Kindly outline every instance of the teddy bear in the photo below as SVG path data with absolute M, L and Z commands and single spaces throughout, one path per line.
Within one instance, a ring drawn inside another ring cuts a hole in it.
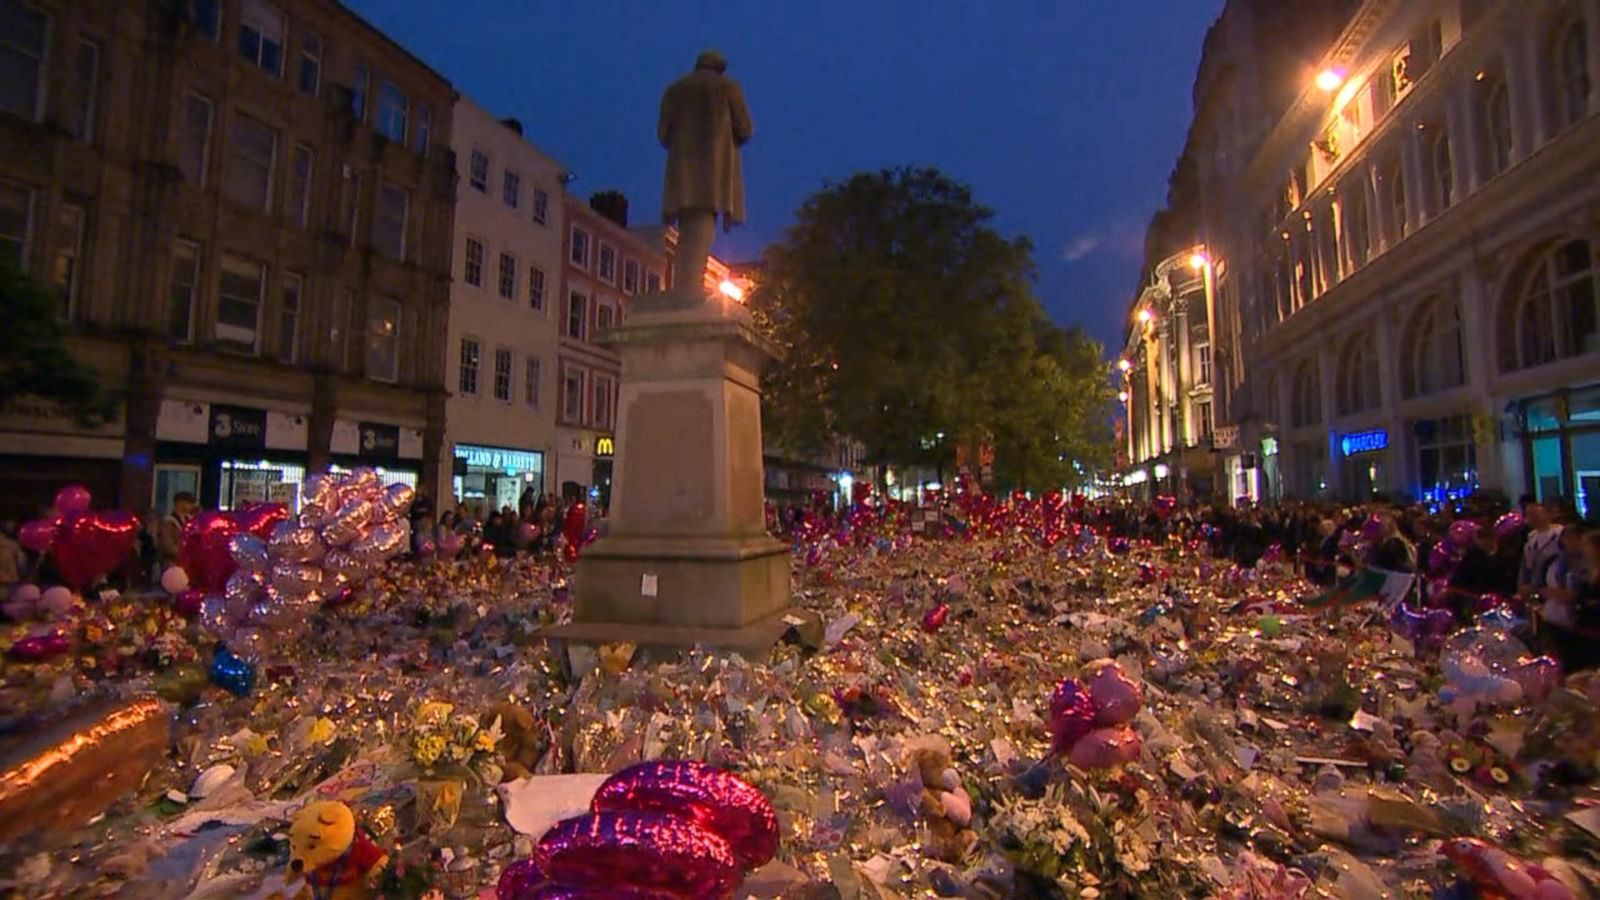
M 911 761 L 917 768 L 923 788 L 919 808 L 926 821 L 930 837 L 927 848 L 935 859 L 951 863 L 960 862 L 978 839 L 976 832 L 971 829 L 972 802 L 953 767 L 949 750 L 945 747 L 925 745 L 915 748 L 910 755 Z
M 356 824 L 353 812 L 346 804 L 336 801 L 316 801 L 308 804 L 295 814 L 289 830 L 290 854 L 288 881 L 291 884 L 303 877 L 306 883 L 294 900 L 365 900 L 370 897 L 389 856 Z
M 480 717 L 480 725 L 485 728 L 491 727 L 496 718 L 499 718 L 502 735 L 498 746 L 502 759 L 503 782 L 532 776 L 544 749 L 543 735 L 537 719 L 526 709 L 514 703 L 501 702 Z

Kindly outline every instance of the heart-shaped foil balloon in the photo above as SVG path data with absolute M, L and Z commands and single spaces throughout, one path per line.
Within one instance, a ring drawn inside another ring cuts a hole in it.
M 1074 745 L 1095 727 L 1096 710 L 1092 699 L 1074 678 L 1064 678 L 1057 686 L 1052 696 L 1050 706 L 1050 724 L 1053 752 L 1058 754 L 1070 752 Z
M 1070 752 L 1069 759 L 1074 766 L 1086 769 L 1106 769 L 1132 762 L 1140 756 L 1141 743 L 1137 734 L 1127 724 L 1106 728 L 1100 728 L 1090 732 L 1075 744 Z
M 121 566 L 134 550 L 140 521 L 132 514 L 120 511 L 83 511 L 63 516 L 51 549 L 51 556 L 63 580 L 68 586 L 81 590 L 95 583 Z
M 739 878 L 738 864 L 726 841 L 711 831 L 686 818 L 653 812 L 628 811 L 592 813 L 562 821 L 544 835 L 534 852 L 540 866 L 556 884 L 606 890 L 609 897 L 629 888 L 667 892 L 686 898 L 728 898 Z
M 1096 724 L 1102 726 L 1118 725 L 1131 721 L 1142 706 L 1143 696 L 1142 685 L 1129 677 L 1114 660 L 1102 659 L 1090 663 L 1084 670 L 1084 679 L 1096 710 Z
M 741 867 L 752 871 L 774 858 L 779 838 L 777 818 L 772 804 L 757 787 L 720 768 L 689 760 L 660 760 L 636 764 L 613 775 L 597 790 L 590 807 L 596 812 L 631 810 L 646 810 L 684 817 L 717 834 L 727 842 Z

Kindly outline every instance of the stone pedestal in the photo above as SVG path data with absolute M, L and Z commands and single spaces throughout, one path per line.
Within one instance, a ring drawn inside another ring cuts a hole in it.
M 769 648 L 795 620 L 790 608 L 789 547 L 767 535 L 765 524 L 759 374 L 771 351 L 755 333 L 747 309 L 724 298 L 671 292 L 638 298 L 623 325 L 602 339 L 618 349 L 623 364 L 608 536 L 584 549 L 577 568 L 574 622 L 552 636 L 582 643 L 623 641 L 672 646 L 704 644 L 759 653 Z

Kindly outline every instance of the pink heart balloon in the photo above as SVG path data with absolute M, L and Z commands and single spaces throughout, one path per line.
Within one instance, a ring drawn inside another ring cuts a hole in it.
M 732 851 L 721 837 L 690 820 L 660 813 L 630 811 L 592 813 L 560 822 L 542 837 L 534 853 L 539 866 L 556 883 L 621 892 L 632 888 L 676 893 L 683 897 L 724 898 L 731 894 L 740 874 Z
M 89 490 L 81 484 L 73 484 L 61 488 L 54 497 L 54 505 L 58 514 L 64 516 L 89 510 L 91 500 L 91 495 Z
M 612 775 L 597 791 L 590 805 L 594 812 L 617 811 L 655 811 L 692 820 L 725 840 L 744 869 L 757 869 L 775 856 L 779 838 L 775 809 L 761 791 L 739 777 L 714 766 L 688 760 L 662 760 L 637 764 Z
M 1139 757 L 1142 745 L 1137 734 L 1127 724 L 1113 727 L 1096 729 L 1077 742 L 1073 747 L 1069 757 L 1072 764 L 1083 769 L 1106 769 L 1132 762 Z
M 30 521 L 22 525 L 18 533 L 18 542 L 25 548 L 33 552 L 42 553 L 48 551 L 54 540 L 60 524 L 60 519 L 39 519 Z
M 52 558 L 64 582 L 71 587 L 82 590 L 112 572 L 128 558 L 136 543 L 139 520 L 131 514 L 119 511 L 81 512 L 64 517 L 51 550 Z
M 1052 741 L 1052 753 L 1068 753 L 1073 746 L 1094 728 L 1096 710 L 1092 699 L 1074 678 L 1064 678 L 1057 686 L 1051 698 L 1050 711 L 1050 725 Z
M 1090 663 L 1086 671 L 1087 688 L 1096 708 L 1096 724 L 1103 726 L 1118 725 L 1131 721 L 1140 709 L 1143 699 L 1142 686 L 1127 676 L 1118 664 L 1111 660 L 1107 659 Z

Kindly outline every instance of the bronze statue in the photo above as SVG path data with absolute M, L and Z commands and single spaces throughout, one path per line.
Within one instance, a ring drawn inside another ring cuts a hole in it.
M 754 130 L 743 94 L 737 82 L 725 75 L 727 62 L 719 52 L 706 50 L 699 55 L 694 70 L 668 87 L 662 97 L 657 139 L 668 152 L 663 198 L 663 222 L 678 225 L 679 235 L 672 283 L 677 290 L 699 291 L 714 238 L 717 217 L 721 215 L 725 231 L 745 220 L 745 203 L 739 148 L 748 142 Z

